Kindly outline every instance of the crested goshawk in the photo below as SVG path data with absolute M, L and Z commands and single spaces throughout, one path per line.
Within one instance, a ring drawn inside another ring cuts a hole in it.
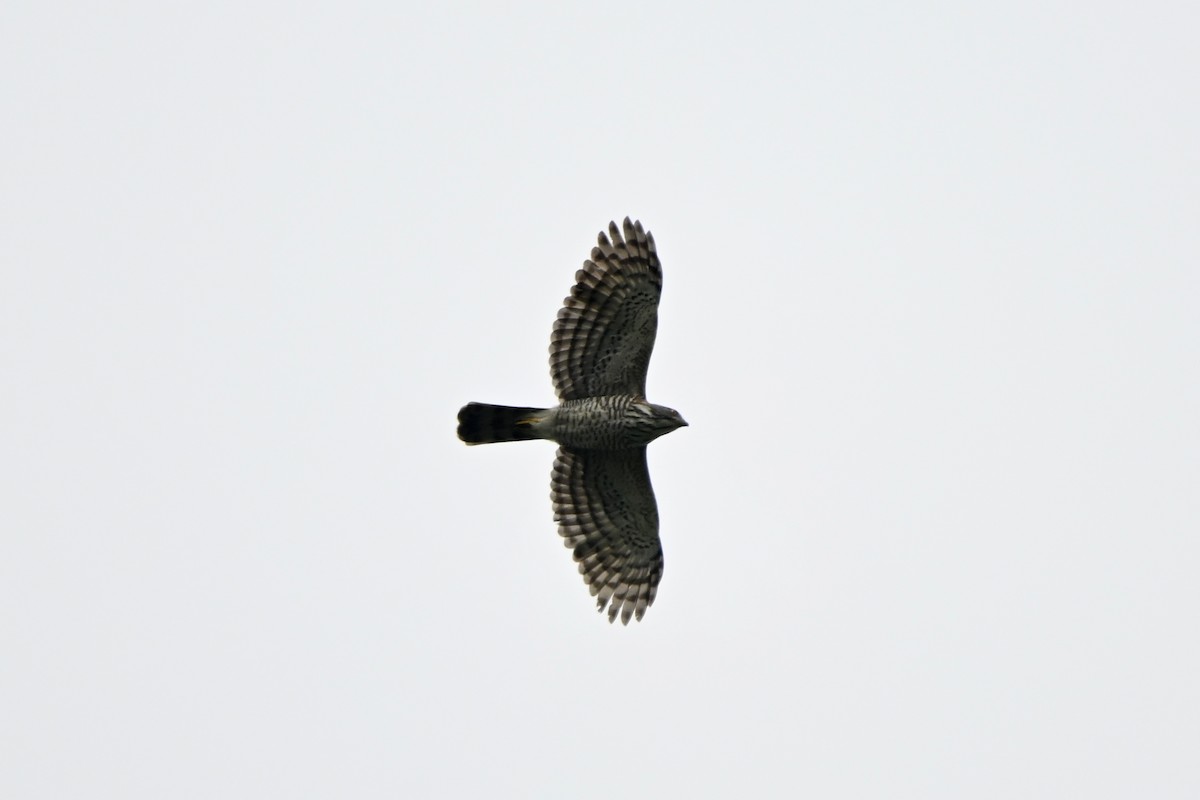
M 624 219 L 623 233 L 611 222 L 608 236 L 601 232 L 553 326 L 550 349 L 551 375 L 560 404 L 552 408 L 511 407 L 471 402 L 458 413 L 458 437 L 469 445 L 543 438 L 560 444 L 552 472 L 551 497 L 558 527 L 601 611 L 607 606 L 609 621 L 639 619 L 653 602 L 664 570 L 657 507 L 647 467 L 646 445 L 655 438 L 687 424 L 676 410 L 646 402 L 645 387 L 648 365 L 655 340 L 662 275 L 653 237 L 639 223 Z

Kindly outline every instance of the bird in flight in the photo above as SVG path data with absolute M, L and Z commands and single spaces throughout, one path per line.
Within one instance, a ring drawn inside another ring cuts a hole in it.
M 687 424 L 676 410 L 647 402 L 645 395 L 646 374 L 656 335 L 662 274 L 653 236 L 627 217 L 621 230 L 612 222 L 575 276 L 575 284 L 559 312 L 551 333 L 550 368 L 560 405 L 550 408 L 514 407 L 471 402 L 458 411 L 458 437 L 469 445 L 532 439 L 549 439 L 559 445 L 552 473 L 551 498 L 559 530 L 601 612 L 607 607 L 610 623 L 619 615 L 623 624 L 642 617 L 655 598 L 664 568 L 657 507 L 647 467 L 646 452 L 648 442 Z

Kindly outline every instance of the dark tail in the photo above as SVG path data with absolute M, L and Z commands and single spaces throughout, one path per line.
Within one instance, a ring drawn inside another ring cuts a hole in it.
M 533 431 L 532 424 L 547 409 L 495 405 L 472 402 L 463 407 L 458 414 L 458 427 L 457 432 L 460 439 L 470 445 L 542 438 Z

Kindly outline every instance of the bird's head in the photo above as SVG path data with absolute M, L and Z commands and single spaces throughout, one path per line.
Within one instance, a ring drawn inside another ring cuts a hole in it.
M 650 403 L 643 400 L 634 403 L 630 406 L 629 413 L 637 419 L 638 427 L 648 435 L 646 441 L 650 441 L 674 430 L 689 425 L 676 410 L 665 406 Z

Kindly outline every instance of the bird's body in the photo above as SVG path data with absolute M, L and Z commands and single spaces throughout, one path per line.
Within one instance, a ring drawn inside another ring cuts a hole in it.
M 560 444 L 552 476 L 552 499 L 559 528 L 601 610 L 608 606 L 610 622 L 619 614 L 624 624 L 633 616 L 640 620 L 655 597 L 663 566 L 657 508 L 646 465 L 646 445 L 655 438 L 687 424 L 675 410 L 645 401 L 645 377 L 656 334 L 661 272 L 652 236 L 626 217 L 623 237 L 614 222 L 609 225 L 610 238 L 601 233 L 554 325 L 550 349 L 552 377 L 561 403 L 553 408 L 512 407 L 470 402 L 459 411 L 458 436 L 468 445 L 543 438 Z
M 506 407 L 471 402 L 460 413 L 460 437 L 469 445 L 524 439 L 546 439 L 571 448 L 589 450 L 621 450 L 642 447 L 654 439 L 678 427 L 679 417 L 673 410 L 651 404 L 632 395 L 608 395 L 568 400 L 556 407 L 544 409 Z M 486 416 L 490 421 L 485 433 L 482 420 Z

